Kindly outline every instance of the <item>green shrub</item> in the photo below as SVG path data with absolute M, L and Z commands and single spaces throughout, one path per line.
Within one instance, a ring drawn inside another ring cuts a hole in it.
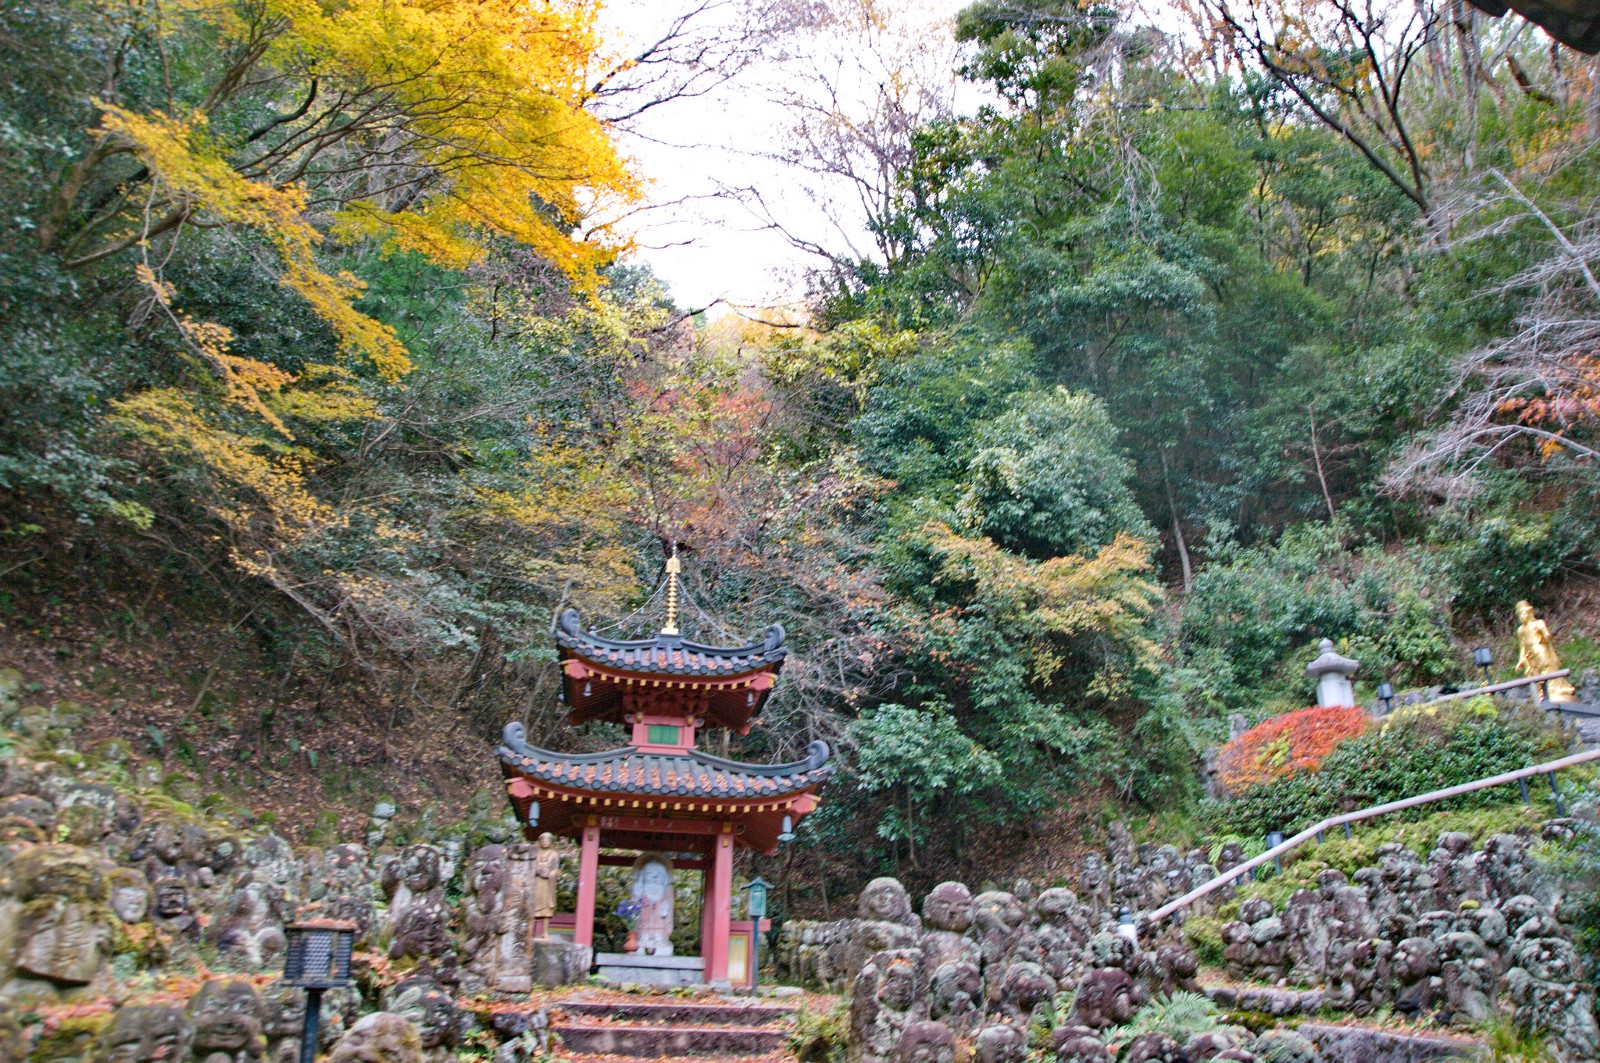
M 790 1050 L 799 1063 L 840 1063 L 845 1058 L 849 1029 L 849 1013 L 847 1005 L 842 999 L 826 1012 L 819 1013 L 803 1007 L 795 1013 L 788 1040 Z
M 1204 966 L 1221 967 L 1224 961 L 1223 952 L 1225 943 L 1221 933 L 1226 921 L 1218 914 L 1188 915 L 1183 924 L 1182 931 L 1185 942 Z
M 1207 802 L 1207 816 L 1214 828 L 1257 838 L 1274 829 L 1289 835 L 1329 816 L 1428 792 L 1527 766 L 1560 752 L 1566 739 L 1532 709 L 1478 698 L 1465 702 L 1445 704 L 1432 711 L 1417 710 L 1397 715 L 1339 746 L 1322 762 L 1318 771 L 1286 777 L 1251 788 L 1235 799 Z M 1518 787 L 1510 786 L 1482 790 L 1428 807 L 1432 811 L 1490 806 L 1520 799 Z
M 1186 662 L 1206 677 L 1210 695 L 1228 707 L 1258 716 L 1263 703 L 1287 699 L 1293 707 L 1304 705 L 1307 686 L 1302 667 L 1316 655 L 1315 642 L 1326 636 L 1363 662 L 1363 675 L 1385 677 L 1398 684 L 1425 683 L 1460 674 L 1460 666 L 1449 629 L 1450 580 L 1423 554 L 1393 554 L 1375 546 L 1347 547 L 1337 527 L 1304 525 L 1289 528 L 1276 544 L 1255 547 L 1211 563 L 1198 574 L 1182 608 L 1181 650 Z

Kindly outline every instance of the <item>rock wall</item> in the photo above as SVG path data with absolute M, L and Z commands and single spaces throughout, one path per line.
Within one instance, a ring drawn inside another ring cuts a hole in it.
M 1243 901 L 1220 932 L 1226 974 L 1247 984 L 1208 991 L 1227 1008 L 1279 1016 L 1335 1010 L 1363 1016 L 1382 1008 L 1444 1026 L 1477 1027 L 1500 1011 L 1523 1029 L 1548 1037 L 1564 1060 L 1600 1059 L 1594 992 L 1572 937 L 1559 920 L 1560 895 L 1530 853 L 1534 838 L 1497 833 L 1476 848 L 1466 834 L 1445 833 L 1426 858 L 1395 843 L 1378 848 L 1376 863 L 1349 879 L 1337 870 L 1323 870 L 1314 889 L 1298 889 L 1280 908 L 1258 895 Z M 1197 958 L 1182 940 L 1180 925 L 1142 928 L 1142 949 L 1130 940 L 1146 912 L 1220 873 L 1199 852 L 1130 844 L 1126 832 L 1114 829 L 1108 851 L 1085 859 L 1076 891 L 1019 884 L 1012 890 L 972 894 L 962 883 L 941 883 L 924 898 L 919 919 L 898 881 L 879 878 L 862 893 L 856 918 L 831 922 L 790 921 L 784 925 L 778 957 L 791 976 L 810 985 L 853 993 L 852 1022 L 863 1059 L 887 1059 L 915 1023 L 938 1021 L 954 1034 L 1055 1021 L 1053 1004 L 1064 991 L 1073 991 L 1072 1025 L 1096 1031 L 1124 1022 L 1146 998 L 1196 986 Z M 1203 915 L 1237 896 L 1228 886 L 1189 915 Z M 1066 1055 L 1097 1052 L 1086 1033 L 1074 1033 Z M 1226 846 L 1219 861 L 1225 869 L 1243 860 L 1239 846 Z M 1570 829 L 1570 821 L 1552 821 L 1544 830 L 1551 837 Z M 1118 913 L 1125 908 L 1132 918 L 1119 932 Z M 997 1046 L 1010 1035 L 989 1033 Z
M 309 917 L 337 918 L 357 924 L 357 988 L 330 991 L 324 998 L 321 1031 L 324 1050 L 353 1037 L 341 1058 L 362 1059 L 367 1039 L 405 1054 L 414 1039 L 417 1063 L 446 1063 L 474 1022 L 454 1001 L 482 991 L 527 992 L 531 987 L 529 846 L 520 842 L 515 823 L 484 795 L 464 821 L 430 830 L 431 842 L 394 845 L 396 809 L 388 800 L 375 805 L 364 846 L 350 843 L 295 849 L 266 822 L 207 798 L 194 781 L 139 765 L 120 743 L 110 743 L 87 758 L 71 748 L 80 714 L 70 702 L 48 707 L 19 704 L 20 677 L 0 669 L 0 723 L 20 738 L 21 750 L 0 758 L 0 1060 L 296 1061 L 304 1008 L 302 991 L 266 977 L 282 971 L 286 923 Z M 394 1024 L 360 1019 L 376 1008 L 408 1026 L 413 1035 L 396 1039 Z M 446 887 L 460 891 L 459 901 L 447 901 Z

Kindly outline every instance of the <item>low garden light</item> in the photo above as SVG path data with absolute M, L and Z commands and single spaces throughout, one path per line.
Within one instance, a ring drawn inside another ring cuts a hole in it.
M 1395 694 L 1392 684 L 1384 682 L 1379 684 L 1376 690 L 1376 696 L 1384 705 L 1384 712 L 1386 715 L 1392 711 Z
M 767 912 L 768 894 L 772 885 L 759 875 L 745 886 L 748 893 L 747 904 L 747 912 L 752 924 L 750 970 L 752 991 L 756 987 L 759 977 L 760 925 Z
M 306 998 L 299 1063 L 313 1063 L 316 1053 L 321 1001 L 324 990 L 354 984 L 350 970 L 356 926 L 353 922 L 329 920 L 310 920 L 290 924 L 285 928 L 287 940 L 284 974 L 285 982 L 305 989 Z
M 1491 649 L 1487 646 L 1480 646 L 1473 651 L 1473 658 L 1475 665 L 1482 669 L 1484 674 L 1484 684 L 1488 685 L 1492 682 L 1491 669 L 1494 662 Z
M 1283 844 L 1285 839 L 1281 832 L 1274 831 L 1267 833 L 1265 840 L 1266 846 L 1269 851 Z M 1275 873 L 1281 874 L 1281 856 L 1274 855 L 1273 860 Z
M 1128 941 L 1137 949 L 1138 945 L 1138 926 L 1134 916 L 1130 909 L 1123 907 L 1119 912 L 1116 933 Z

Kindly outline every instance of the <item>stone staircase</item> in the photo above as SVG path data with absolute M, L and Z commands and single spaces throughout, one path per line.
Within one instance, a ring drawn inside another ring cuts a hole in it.
M 709 1057 L 774 1060 L 788 1057 L 788 1040 L 796 1007 L 791 1003 L 766 999 L 717 997 L 692 999 L 661 992 L 619 1002 L 609 994 L 586 1000 L 581 993 L 551 1004 L 550 1031 L 559 1038 L 562 1055 L 578 1058 L 594 1056 L 646 1058 Z

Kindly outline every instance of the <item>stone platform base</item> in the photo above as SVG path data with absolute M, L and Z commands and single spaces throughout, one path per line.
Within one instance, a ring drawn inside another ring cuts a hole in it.
M 1439 1061 L 1475 1058 L 1484 1050 L 1479 1042 L 1438 1036 L 1409 1035 L 1355 1027 L 1326 1024 L 1304 1023 L 1296 1031 L 1316 1045 L 1325 1063 L 1433 1063 Z
M 704 979 L 704 962 L 701 957 L 685 956 L 654 956 L 637 953 L 601 953 L 596 956 L 599 975 L 609 981 L 666 986 L 678 986 L 700 984 Z
M 533 982 L 542 988 L 553 988 L 587 981 L 594 956 L 592 948 L 559 940 L 541 940 L 534 942 Z

